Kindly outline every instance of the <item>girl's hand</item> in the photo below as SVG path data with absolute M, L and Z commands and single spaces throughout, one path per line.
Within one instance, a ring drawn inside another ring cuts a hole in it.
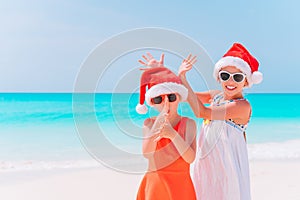
M 161 122 L 160 120 L 161 126 L 160 124 L 159 131 L 155 134 L 157 135 L 155 139 L 154 138 L 154 142 L 156 142 L 163 138 L 167 138 L 172 140 L 176 135 L 177 133 L 173 128 L 169 121 L 168 116 L 169 111 L 170 107 L 170 104 L 168 98 L 165 98 L 164 101 L 164 107 L 162 111 L 158 117 L 164 116 L 163 117 Z M 162 122 L 164 123 L 161 123 Z
M 160 132 L 161 133 L 158 133 L 156 138 L 154 140 L 155 142 L 161 139 L 162 138 L 167 138 L 171 140 L 172 140 L 176 137 L 177 133 L 175 129 L 172 126 L 168 119 L 166 119 L 165 123 L 164 123 L 162 128 Z
M 169 112 L 170 107 L 169 104 L 168 98 L 165 98 L 164 101 L 164 106 L 162 110 L 158 116 L 157 116 L 155 121 L 152 127 L 151 133 L 154 135 L 158 135 L 164 127 L 164 125 L 166 122 L 168 118 Z
M 147 51 L 147 56 L 143 55 L 142 56 L 145 60 L 146 61 L 138 60 L 138 62 L 145 66 L 150 67 L 164 67 L 164 55 L 162 52 L 160 59 L 160 61 L 155 60 L 153 56 L 148 52 Z
M 197 62 L 196 57 L 197 56 L 193 56 L 193 58 L 191 54 L 189 54 L 187 58 L 183 60 L 183 61 L 179 68 L 178 75 L 181 76 L 185 76 L 186 72 L 190 70 L 192 68 L 192 64 L 193 65 Z

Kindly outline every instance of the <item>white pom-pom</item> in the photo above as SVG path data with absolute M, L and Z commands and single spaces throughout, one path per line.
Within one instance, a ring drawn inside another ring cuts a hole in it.
M 136 109 L 137 113 L 141 114 L 145 114 L 149 111 L 148 110 L 147 106 L 143 104 L 144 105 L 138 104 L 136 107 Z
M 254 72 L 253 72 L 251 77 L 252 81 L 254 84 L 258 84 L 262 82 L 263 78 L 263 74 L 261 72 L 257 71 L 256 71 Z

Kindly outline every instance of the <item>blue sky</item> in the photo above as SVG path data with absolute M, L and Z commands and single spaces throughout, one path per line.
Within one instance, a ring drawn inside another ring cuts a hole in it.
M 96 1 L 89 0 L 83 1 L 72 1 L 68 0 L 62 1 L 37 1 L 33 0 L 25 1 L 10 0 L 12 1 L 0 1 L 0 70 L 0 92 L 72 92 L 75 79 L 82 63 L 97 45 L 113 35 L 132 29 L 146 27 L 157 27 L 171 29 L 182 33 L 192 38 L 204 47 L 215 63 L 235 41 L 241 42 L 257 57 L 260 63 L 260 70 L 264 75 L 264 82 L 248 90 L 248 92 L 300 92 L 300 81 L 298 73 L 300 65 L 297 61 L 300 56 L 300 14 L 298 10 L 300 4 L 297 0 L 276 1 L 199 1 L 195 2 L 181 1 Z

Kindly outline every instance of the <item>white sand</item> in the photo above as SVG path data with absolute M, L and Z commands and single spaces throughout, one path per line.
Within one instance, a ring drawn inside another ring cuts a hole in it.
M 10 172 L 0 173 L 0 198 L 7 200 L 37 200 L 44 199 L 69 200 L 86 199 L 90 200 L 97 199 L 103 199 L 112 200 L 116 199 L 129 200 L 135 199 L 136 194 L 142 175 L 125 174 L 105 168 L 94 169 L 70 170 L 31 171 L 15 172 Z M 300 186 L 299 182 L 300 178 L 300 162 L 260 162 L 256 161 L 250 163 L 251 177 L 251 183 L 252 199 L 255 200 L 300 199 Z
M 300 200 L 300 182 L 299 184 L 300 176 L 300 161 L 294 162 L 263 162 L 250 162 L 251 189 L 252 199 L 255 200 Z

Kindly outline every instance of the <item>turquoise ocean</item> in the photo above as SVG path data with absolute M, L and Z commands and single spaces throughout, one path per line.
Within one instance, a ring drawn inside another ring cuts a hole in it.
M 76 102 L 77 108 L 74 112 L 74 95 L 70 93 L 1 93 L 0 98 L 0 171 L 45 169 L 62 168 L 74 168 L 91 167 L 99 165 L 86 150 L 84 141 L 81 137 L 87 137 L 88 133 L 78 131 L 78 126 L 91 126 L 96 123 L 107 140 L 114 146 L 125 151 L 135 154 L 141 154 L 142 136 L 141 129 L 143 122 L 146 118 L 157 114 L 151 107 L 147 115 L 140 115 L 135 112 L 135 107 L 138 102 L 139 94 L 121 94 L 101 93 L 93 94 L 95 101 L 85 100 L 85 94 L 75 94 L 83 97 L 80 102 Z M 245 94 L 252 107 L 252 115 L 247 132 L 247 141 L 250 160 L 300 160 L 300 94 Z M 201 119 L 195 118 L 187 103 L 182 103 L 178 111 L 181 114 L 195 119 L 198 125 L 198 134 L 201 127 Z M 101 146 L 101 141 L 94 141 L 95 146 L 104 151 Z M 74 116 L 78 118 L 81 120 L 74 120 Z M 87 109 L 87 106 L 94 109 Z

